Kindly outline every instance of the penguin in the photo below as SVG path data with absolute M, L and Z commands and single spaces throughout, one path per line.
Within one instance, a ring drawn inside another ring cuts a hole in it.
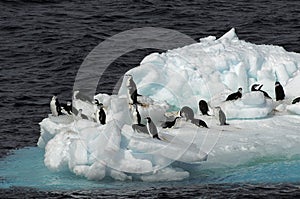
M 295 98 L 292 102 L 292 104 L 295 104 L 300 102 L 300 97 Z
M 197 119 L 193 118 L 191 121 L 191 123 L 195 124 L 196 126 L 201 127 L 201 126 L 207 128 L 208 128 L 207 124 L 202 120 L 201 119 Z
M 145 119 L 147 119 L 147 127 L 149 135 L 153 138 L 155 138 L 159 140 L 161 140 L 158 135 L 158 131 L 157 128 L 153 122 L 150 117 L 146 117 Z
M 194 114 L 193 110 L 189 107 L 188 106 L 184 106 L 180 111 L 180 115 L 181 117 L 185 117 L 187 122 L 189 119 L 191 122 L 192 123 L 198 126 L 198 127 L 202 126 L 208 128 L 208 127 L 204 121 L 203 120 L 194 118 Z
M 230 94 L 226 99 L 226 101 L 234 100 L 238 100 L 237 99 L 242 97 L 242 88 L 239 88 L 237 92 Z
M 52 113 L 53 116 L 57 116 L 62 115 L 60 103 L 59 102 L 56 95 L 54 95 L 51 100 L 50 103 L 50 109 Z
M 189 107 L 187 106 L 183 106 L 185 107 L 182 107 L 179 113 L 180 116 L 186 118 L 186 121 L 190 120 L 194 118 L 194 114 L 193 110 Z
M 97 123 L 99 123 L 103 125 L 106 124 L 106 114 L 103 108 L 103 104 L 101 103 L 99 103 L 99 107 L 97 111 L 96 112 L 96 119 Z
M 283 100 L 284 100 L 285 96 L 284 90 L 281 84 L 279 83 L 281 82 L 276 81 L 275 84 L 275 91 L 276 101 Z
M 226 116 L 224 112 L 222 111 L 221 107 L 217 106 L 219 107 L 215 107 L 216 109 L 216 111 L 215 115 L 217 118 L 221 126 L 222 125 L 230 125 L 226 123 Z
M 171 121 L 167 121 L 162 124 L 161 127 L 164 128 L 172 128 L 175 124 L 177 119 L 181 117 L 175 117 L 175 119 Z
M 263 85 L 264 84 L 258 85 L 260 84 L 254 84 L 253 86 L 252 84 L 251 91 L 259 91 L 263 93 L 266 98 L 272 99 L 267 92 L 266 92 L 262 90 L 261 89 Z
M 202 115 L 208 115 L 209 116 L 208 112 L 209 110 L 207 102 L 204 100 L 200 100 L 199 103 L 199 110 L 201 111 Z
M 67 114 L 71 115 L 72 113 L 72 104 L 69 100 L 66 105 L 65 103 L 62 107 L 62 108 L 65 112 L 65 114 Z
M 141 122 L 141 118 L 140 113 L 139 113 L 137 104 L 135 104 L 134 103 L 132 112 L 133 118 L 133 122 L 132 126 L 133 130 L 139 133 L 144 133 L 148 134 L 148 131 L 146 125 L 142 124 Z
M 137 98 L 139 96 L 137 92 L 137 88 L 132 76 L 133 75 L 125 75 L 128 76 L 126 85 L 128 89 L 127 92 L 130 105 L 131 104 L 136 104 L 138 103 Z

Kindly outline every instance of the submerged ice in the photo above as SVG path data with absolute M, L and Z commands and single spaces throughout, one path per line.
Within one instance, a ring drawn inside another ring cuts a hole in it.
M 149 116 L 157 126 L 161 140 L 151 138 L 149 134 L 135 132 L 131 127 L 134 122 L 132 105 L 129 104 L 125 77 L 117 95 L 98 94 L 94 98 L 102 103 L 106 113 L 106 124 L 102 125 L 94 121 L 95 114 L 97 107 L 93 104 L 75 97 L 78 93 L 74 93 L 73 105 L 77 110 L 81 109 L 86 118 L 73 115 L 49 116 L 40 123 L 41 131 L 38 146 L 45 149 L 44 163 L 48 169 L 56 171 L 69 170 L 76 174 L 92 180 L 100 180 L 106 177 L 110 177 L 117 180 L 131 180 L 156 181 L 181 180 L 189 177 L 191 168 L 206 168 L 236 166 L 244 164 L 253 159 L 276 155 L 283 155 L 289 157 L 300 155 L 298 147 L 300 143 L 300 136 L 298 132 L 300 125 L 300 103 L 291 104 L 292 100 L 300 95 L 300 54 L 288 52 L 281 47 L 269 45 L 256 45 L 239 39 L 233 29 L 218 39 L 212 36 L 200 39 L 199 43 L 194 44 L 162 53 L 153 53 L 144 58 L 138 67 L 132 69 L 126 73 L 131 74 L 141 95 L 138 100 L 142 103 L 137 106 L 141 116 L 141 123 L 146 124 L 145 118 Z M 160 127 L 167 117 L 174 119 L 182 106 L 190 106 L 195 113 L 194 117 L 205 121 L 209 128 L 199 127 L 182 118 L 178 119 L 173 127 L 165 129 Z M 281 101 L 275 101 L 274 84 L 278 80 L 284 87 L 286 98 Z M 228 126 L 220 126 L 214 115 L 216 106 L 220 106 L 226 115 Z M 200 99 L 208 101 L 209 107 L 209 116 L 203 116 L 198 109 L 198 103 Z M 227 96 L 231 93 L 236 92 L 239 88 L 243 89 L 242 97 L 232 101 L 225 101 Z M 272 99 L 266 98 L 261 91 L 251 91 L 251 86 L 256 83 L 263 85 L 261 89 L 268 93 Z

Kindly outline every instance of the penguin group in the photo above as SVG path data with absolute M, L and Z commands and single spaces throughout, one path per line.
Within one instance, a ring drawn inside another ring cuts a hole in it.
M 82 114 L 82 111 L 84 110 L 80 109 L 78 111 L 75 109 L 73 109 L 77 112 L 76 117 L 73 113 L 73 110 L 72 103 L 69 101 L 66 102 L 66 104 L 60 104 L 58 98 L 56 94 L 52 97 L 52 98 L 50 102 L 50 108 L 52 115 L 52 116 L 71 115 L 76 118 L 89 119 L 90 119 L 90 118 Z M 96 99 L 95 99 L 94 103 L 97 107 L 96 111 L 95 112 L 95 118 L 92 118 L 91 120 L 103 125 L 106 124 L 106 115 L 103 104 L 101 103 Z
M 138 107 L 144 105 L 138 101 L 138 96 L 139 96 L 136 84 L 133 79 L 132 75 L 125 75 L 128 77 L 126 82 L 127 92 L 127 96 L 129 107 L 131 111 L 132 117 L 132 128 L 135 132 L 149 134 L 152 138 L 160 140 L 158 129 L 153 121 L 150 116 L 145 117 L 146 124 L 142 124 L 142 118 Z M 175 118 L 169 119 L 161 124 L 162 129 L 173 128 L 175 125 L 177 120 L 181 119 L 185 119 L 185 121 L 195 125 L 199 127 L 209 128 L 205 121 L 196 118 L 193 110 L 187 106 L 183 106 L 180 110 Z M 54 95 L 50 102 L 50 109 L 53 116 L 68 115 L 74 115 L 72 112 L 72 103 L 68 102 L 61 106 L 58 100 L 57 95 Z M 94 103 L 97 107 L 95 112 L 95 116 L 94 120 L 98 123 L 102 125 L 106 125 L 106 112 L 104 109 L 104 105 L 97 99 L 95 99 Z M 219 123 L 219 125 L 229 125 L 226 121 L 226 116 L 220 106 L 216 106 L 214 110 L 214 115 Z M 275 83 L 275 93 L 276 101 L 284 100 L 285 96 L 284 90 L 281 84 L 277 80 Z M 203 116 L 211 116 L 208 104 L 205 100 L 201 99 L 198 104 L 199 109 Z M 242 88 L 238 88 L 237 92 L 232 93 L 228 95 L 225 101 L 233 101 L 242 98 Z M 266 98 L 272 99 L 267 93 L 261 89 L 264 86 L 261 84 L 253 84 L 251 88 L 251 92 L 262 92 Z M 296 97 L 291 104 L 300 103 L 300 97 Z M 79 112 L 80 115 L 82 115 L 82 108 Z
M 52 98 L 50 102 L 50 109 L 53 116 L 59 116 L 64 114 L 62 113 L 70 115 L 72 114 L 72 105 L 70 101 L 69 101 L 65 104 L 63 104 L 61 105 L 56 94 L 52 97 Z

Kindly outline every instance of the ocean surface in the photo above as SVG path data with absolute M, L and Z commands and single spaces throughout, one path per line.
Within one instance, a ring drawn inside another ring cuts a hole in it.
M 130 1 L 88 0 L 84 1 L 78 0 L 69 1 L 59 0 L 1 0 L 0 5 L 0 121 L 0 160 L 18 160 L 34 154 L 41 154 L 33 160 L 39 162 L 43 154 L 35 147 L 40 134 L 38 123 L 49 114 L 49 103 L 53 94 L 57 93 L 62 102 L 71 99 L 73 84 L 77 71 L 84 59 L 93 48 L 109 37 L 126 30 L 145 27 L 157 27 L 173 29 L 183 33 L 196 40 L 211 35 L 220 37 L 234 26 L 239 38 L 255 44 L 270 44 L 282 46 L 287 50 L 300 53 L 300 3 L 294 0 L 282 1 L 263 0 L 247 1 L 238 0 L 234 1 L 211 0 L 195 1 L 172 1 L 138 0 Z M 268 182 L 253 181 L 254 183 L 242 184 L 223 181 L 219 184 L 208 182 L 204 185 L 190 179 L 189 181 L 170 183 L 154 183 L 150 184 L 134 183 L 107 182 L 100 186 L 75 187 L 69 190 L 51 189 L 46 187 L 16 185 L 0 189 L 1 198 L 16 198 L 21 197 L 34 198 L 38 197 L 61 198 L 96 197 L 102 198 L 117 197 L 123 198 L 134 197 L 152 198 L 171 197 L 191 198 L 195 196 L 200 197 L 229 197 L 233 198 L 266 197 L 300 197 L 300 189 L 297 180 L 272 181 Z M 138 65 L 144 56 L 158 50 L 152 49 L 145 49 L 131 52 L 117 59 L 102 76 L 98 86 L 98 92 L 111 93 L 120 77 L 128 70 Z M 11 172 L 15 172 L 16 177 L 22 169 L 17 166 L 11 168 Z M 9 184 L 4 176 L 0 176 L 0 184 Z M 2 173 L 6 168 L 5 163 L 0 163 Z M 298 160 L 294 163 L 299 170 L 293 172 L 300 171 Z M 70 184 L 79 179 L 71 178 Z M 253 168 L 255 172 L 261 168 Z

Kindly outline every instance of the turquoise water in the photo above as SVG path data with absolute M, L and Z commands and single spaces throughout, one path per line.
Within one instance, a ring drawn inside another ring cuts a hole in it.
M 30 147 L 14 151 L 12 155 L 8 156 L 0 161 L 0 171 L 1 181 L 0 188 L 21 187 L 27 187 L 45 190 L 78 190 L 98 188 L 105 188 L 124 189 L 130 187 L 149 187 L 149 185 L 154 186 L 153 182 L 149 183 L 136 181 L 120 182 L 108 178 L 101 181 L 90 181 L 83 177 L 77 176 L 69 171 L 64 171 L 56 172 L 50 171 L 45 167 L 43 162 L 44 154 L 44 150 L 37 147 Z M 271 157 L 261 158 L 233 168 L 203 169 L 199 166 L 190 167 L 189 170 L 190 174 L 190 178 L 186 180 L 178 182 L 160 182 L 154 184 L 161 185 L 170 185 L 205 184 L 236 183 L 300 183 L 300 157 L 296 156 L 291 158 L 279 157 Z

